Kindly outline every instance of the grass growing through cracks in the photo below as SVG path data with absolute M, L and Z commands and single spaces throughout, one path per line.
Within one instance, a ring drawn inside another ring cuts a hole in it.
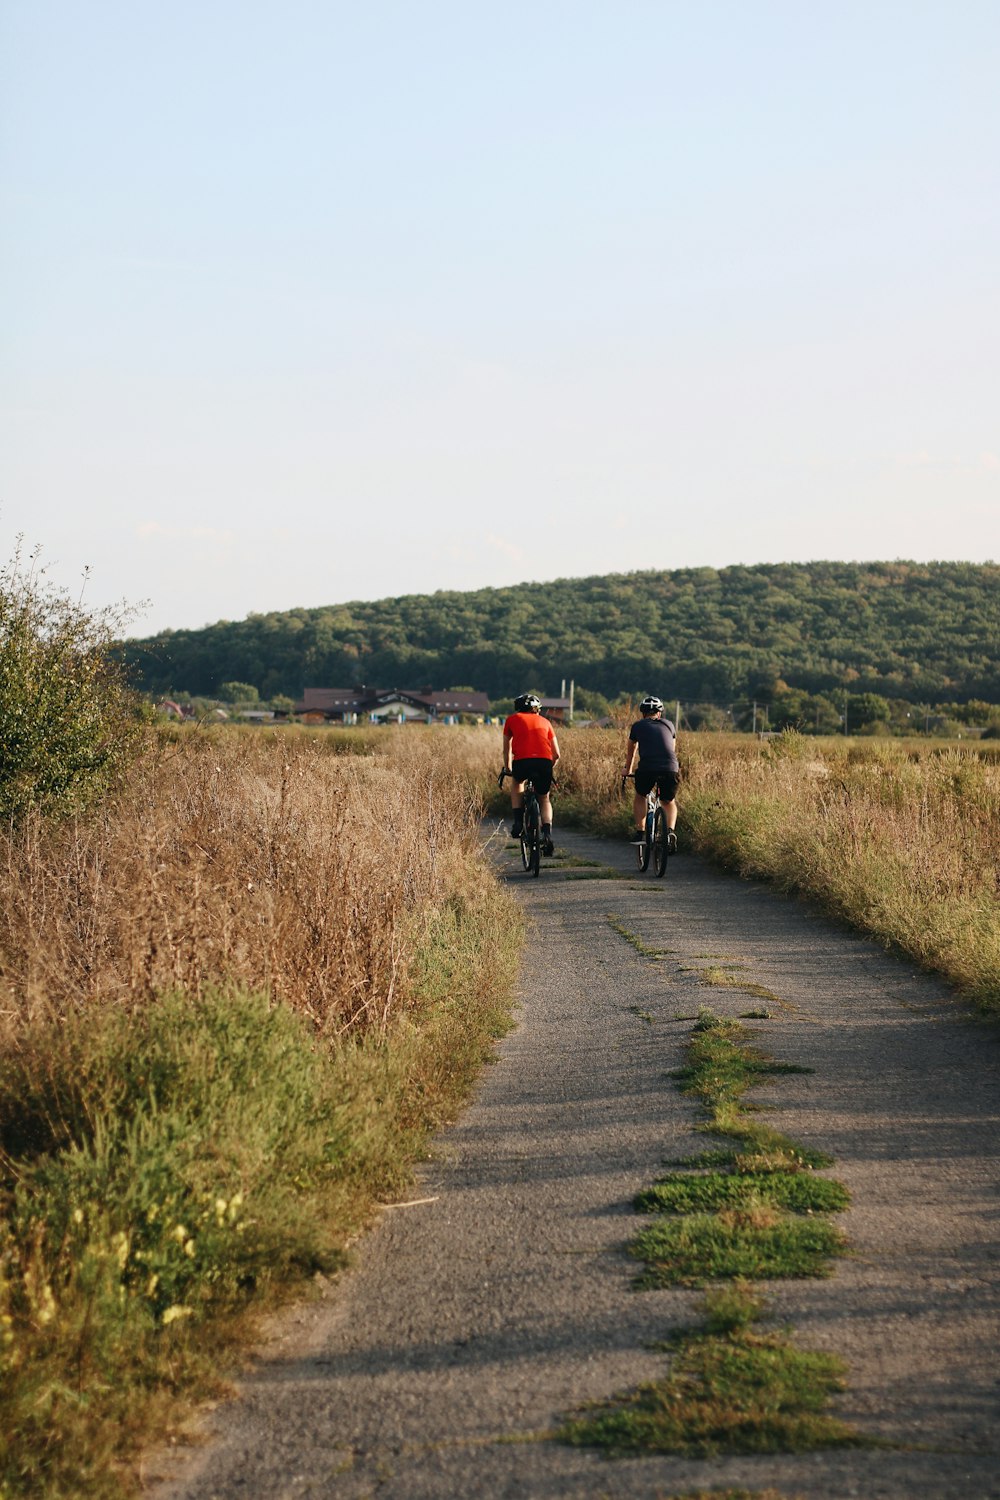
M 781 1332 L 757 1329 L 763 1306 L 746 1286 L 736 1286 L 707 1293 L 702 1306 L 704 1321 L 698 1327 L 679 1333 L 672 1342 L 672 1366 L 667 1376 L 603 1403 L 596 1403 L 562 1428 L 562 1440 L 578 1446 L 599 1446 L 610 1455 L 659 1452 L 703 1459 L 721 1453 L 773 1453 L 859 1445 L 861 1440 L 847 1425 L 823 1412 L 829 1397 L 843 1388 L 843 1367 L 834 1356 L 796 1348 Z
M 611 928 L 626 941 L 643 957 L 656 961 L 661 960 L 669 956 L 674 951 L 668 948 L 654 947 L 646 944 L 642 939 L 623 924 L 620 919 L 612 913 L 607 913 L 607 920 Z
M 744 1096 L 752 1086 L 775 1074 L 806 1071 L 780 1064 L 753 1043 L 745 1026 L 702 1010 L 689 1043 L 687 1063 L 675 1075 L 683 1093 L 700 1098 L 708 1118 L 699 1129 L 734 1139 L 740 1146 L 699 1159 L 685 1171 L 670 1173 L 637 1197 L 636 1209 L 659 1216 L 633 1240 L 629 1253 L 645 1263 L 644 1285 L 701 1285 L 708 1281 L 732 1277 L 767 1279 L 814 1277 L 828 1274 L 830 1259 L 845 1252 L 844 1236 L 823 1216 L 846 1208 L 850 1196 L 841 1183 L 812 1176 L 810 1163 L 795 1143 L 766 1126 L 748 1111 Z
M 716 1170 L 701 1174 L 675 1173 L 658 1180 L 656 1184 L 638 1195 L 634 1205 L 640 1212 L 686 1214 L 734 1209 L 751 1210 L 755 1205 L 766 1204 L 802 1214 L 839 1212 L 848 1206 L 849 1194 L 840 1182 L 805 1173 L 766 1169 L 742 1174 Z
M 760 1328 L 765 1306 L 749 1280 L 826 1276 L 832 1257 L 845 1252 L 845 1239 L 825 1216 L 845 1208 L 850 1197 L 841 1183 L 812 1175 L 814 1167 L 831 1165 L 830 1158 L 803 1149 L 755 1119 L 744 1097 L 752 1086 L 777 1073 L 806 1070 L 785 1068 L 754 1044 L 744 1026 L 702 1010 L 691 1035 L 686 1065 L 675 1075 L 683 1092 L 700 1099 L 707 1117 L 698 1129 L 730 1139 L 734 1144 L 693 1155 L 636 1198 L 636 1209 L 656 1216 L 631 1244 L 630 1253 L 646 1264 L 640 1286 L 731 1284 L 706 1291 L 701 1324 L 675 1335 L 669 1343 L 670 1367 L 665 1377 L 588 1407 L 566 1422 L 559 1435 L 569 1444 L 600 1447 L 610 1456 L 659 1451 L 697 1458 L 723 1453 L 773 1453 L 865 1445 L 866 1440 L 825 1410 L 829 1398 L 843 1387 L 843 1369 L 836 1357 L 798 1348 L 784 1330 Z
M 798 1279 L 828 1275 L 830 1258 L 844 1252 L 843 1236 L 825 1220 L 793 1218 L 765 1206 L 659 1219 L 635 1237 L 629 1252 L 647 1265 L 640 1281 L 643 1286 L 702 1285 L 708 1281 L 736 1277 L 763 1279 Z

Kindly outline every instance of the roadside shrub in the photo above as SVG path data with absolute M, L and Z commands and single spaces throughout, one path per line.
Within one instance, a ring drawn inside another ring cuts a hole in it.
M 141 728 L 138 702 L 109 653 L 125 615 L 111 611 L 91 612 L 47 581 L 36 552 L 25 562 L 19 546 L 12 560 L 0 569 L 0 817 L 17 823 L 32 808 L 49 813 L 75 813 L 94 801 L 111 785 L 131 759 Z

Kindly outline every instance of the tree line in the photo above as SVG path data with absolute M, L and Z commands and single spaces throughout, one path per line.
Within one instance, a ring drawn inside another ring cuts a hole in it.
M 251 684 L 262 697 L 299 696 L 304 686 L 472 686 L 502 700 L 528 687 L 556 695 L 564 678 L 605 700 L 657 690 L 662 696 L 717 705 L 797 693 L 839 704 L 846 694 L 924 705 L 1000 702 L 1000 567 L 992 563 L 894 561 L 871 563 L 824 562 L 649 571 L 467 591 L 446 591 L 263 614 L 123 642 L 118 649 L 140 687 L 151 693 L 216 695 L 226 680 Z

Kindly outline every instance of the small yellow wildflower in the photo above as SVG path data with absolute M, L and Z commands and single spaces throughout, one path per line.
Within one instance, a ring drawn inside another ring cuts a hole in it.
M 44 1326 L 51 1322 L 56 1314 L 56 1305 L 50 1284 L 44 1283 L 40 1290 L 37 1311 L 37 1321 Z
M 172 1232 L 172 1237 L 179 1243 L 183 1243 L 189 1237 L 187 1228 L 183 1224 L 178 1223 Z
M 184 1253 L 188 1256 L 193 1258 L 195 1254 L 195 1242 L 193 1238 L 189 1238 L 184 1245 Z
M 162 1324 L 166 1326 L 174 1322 L 187 1317 L 191 1315 L 193 1310 L 190 1306 L 174 1304 L 167 1308 L 162 1315 Z
M 78 1225 L 83 1223 L 84 1215 L 81 1208 L 77 1207 L 72 1213 L 73 1222 Z

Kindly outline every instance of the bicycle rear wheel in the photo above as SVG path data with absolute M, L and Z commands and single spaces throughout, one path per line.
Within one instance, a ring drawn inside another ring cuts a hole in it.
M 654 873 L 656 877 L 661 878 L 665 875 L 667 865 L 668 851 L 666 818 L 662 808 L 657 808 L 654 820 L 652 847 Z
M 540 834 L 540 823 L 536 820 L 530 824 L 526 821 L 524 834 L 522 838 L 522 861 L 525 871 L 529 874 L 537 878 L 540 870 L 541 839 Z
M 530 794 L 525 798 L 523 828 L 520 844 L 523 869 L 536 878 L 540 872 L 541 830 L 540 809 L 536 798 Z
M 637 863 L 640 870 L 644 872 L 649 868 L 652 832 L 654 824 L 653 813 L 647 812 L 644 828 L 645 836 L 643 842 L 636 846 Z

